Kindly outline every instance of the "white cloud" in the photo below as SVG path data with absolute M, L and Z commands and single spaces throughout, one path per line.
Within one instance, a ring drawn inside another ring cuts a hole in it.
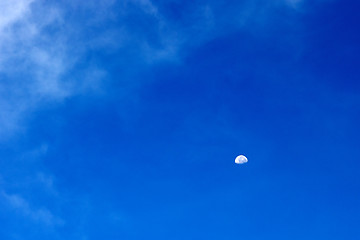
M 0 32 L 2 32 L 10 25 L 22 19 L 26 14 L 29 10 L 30 4 L 35 0 L 18 0 L 6 1 L 6 0 L 0 2 L 0 9 L 2 9 L 2 13 L 0 16 Z
M 0 77 L 5 80 L 0 82 L 0 141 L 6 139 L 14 133 L 25 129 L 23 122 L 30 114 L 34 110 L 50 102 L 61 102 L 74 95 L 88 91 L 97 91 L 102 87 L 101 82 L 107 75 L 106 71 L 101 66 L 87 62 L 88 66 L 82 66 L 82 70 L 75 70 L 78 63 L 82 63 L 89 52 L 98 49 L 103 53 L 119 52 L 123 48 L 134 48 L 133 59 L 144 64 L 152 64 L 163 61 L 179 62 L 187 47 L 193 47 L 233 30 L 228 28 L 229 22 L 234 24 L 231 28 L 242 28 L 246 26 L 249 20 L 257 17 L 266 19 L 265 15 L 273 14 L 272 7 L 281 4 L 295 7 L 304 2 L 300 0 L 281 0 L 273 3 L 245 1 L 223 12 L 218 10 L 224 7 L 216 2 L 200 5 L 195 5 L 184 14 L 184 21 L 173 21 L 164 14 L 160 6 L 150 0 L 129 0 L 119 3 L 113 0 L 108 0 L 99 2 L 92 0 L 85 4 L 80 1 L 69 1 L 67 7 L 73 11 L 86 14 L 80 20 L 76 18 L 68 19 L 67 9 L 61 8 L 61 4 L 52 5 L 46 1 L 32 0 L 2 0 L 0 4 L 2 11 L 0 18 Z M 149 31 L 141 31 L 145 26 L 139 26 L 134 30 L 134 24 L 127 24 L 129 5 L 136 6 L 136 11 L 140 11 L 153 21 Z M 109 28 L 97 30 L 107 19 L 111 23 Z M 118 12 L 111 7 L 115 4 L 121 4 L 116 8 Z M 116 26 L 112 25 L 112 21 L 119 21 Z
M 0 193 L 0 200 L 4 202 L 6 204 L 14 211 L 18 214 L 24 217 L 28 218 L 34 222 L 43 224 L 47 226 L 52 226 L 61 225 L 63 224 L 63 220 L 53 215 L 48 209 L 44 208 L 35 208 L 30 205 L 29 202 L 19 195 L 15 194 L 9 194 L 4 191 Z
M 107 51 L 117 50 L 125 46 L 138 47 L 139 59 L 144 59 L 144 63 L 148 64 L 161 60 L 175 58 L 178 50 L 179 42 L 168 31 L 165 21 L 154 4 L 148 0 L 129 0 L 128 2 L 137 5 L 144 13 L 155 18 L 158 24 L 160 39 L 160 47 L 154 47 L 135 33 L 125 25 L 116 29 L 101 30 L 95 36 L 89 37 L 87 31 L 93 26 L 98 26 L 108 18 L 112 18 L 114 13 L 110 8 L 114 4 L 112 0 L 100 3 L 94 1 L 89 4 L 71 3 L 69 7 L 79 11 L 83 10 L 93 14 L 90 20 L 82 20 L 74 19 L 72 25 L 66 17 L 66 9 L 52 6 L 47 3 L 37 0 L 0 1 L 0 7 L 3 12 L 0 17 L 0 75 L 5 81 L 0 82 L 0 100 L 0 141 L 6 139 L 18 131 L 26 130 L 24 122 L 27 117 L 31 116 L 31 112 L 50 102 L 60 102 L 76 94 L 82 94 L 87 91 L 101 91 L 101 80 L 107 76 L 106 71 L 97 65 L 82 66 L 83 70 L 75 70 L 76 66 L 88 52 L 98 48 Z
M 0 75 L 3 80 L 0 83 L 0 128 L 0 141 L 6 139 L 15 132 L 24 129 L 21 123 L 32 111 L 49 102 L 61 101 L 81 91 L 83 86 L 88 86 L 83 82 L 88 81 L 93 83 L 94 79 L 88 73 L 85 79 L 73 79 L 70 74 L 84 52 L 80 44 L 72 39 L 77 37 L 68 35 L 68 30 L 75 32 L 71 27 L 66 28 L 64 16 L 61 9 L 50 6 L 44 6 L 44 2 L 36 0 L 0 1 L 2 12 L 0 19 Z M 93 77 L 98 81 L 102 75 L 97 74 Z M 103 72 L 100 68 L 95 72 Z M 78 78 L 83 77 L 78 72 Z

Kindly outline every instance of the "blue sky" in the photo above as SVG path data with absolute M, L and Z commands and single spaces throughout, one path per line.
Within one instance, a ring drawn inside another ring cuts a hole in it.
M 116 239 L 247 239 L 360 239 L 360 203 L 360 147 L 360 87 L 359 78 L 360 34 L 358 30 L 360 4 L 356 1 L 322 0 L 288 0 L 198 1 L 126 0 L 82 1 L 2 0 L 0 4 L 0 161 L 0 239 L 65 239 L 69 240 Z M 242 166 L 233 163 L 238 154 L 245 154 L 250 161 Z

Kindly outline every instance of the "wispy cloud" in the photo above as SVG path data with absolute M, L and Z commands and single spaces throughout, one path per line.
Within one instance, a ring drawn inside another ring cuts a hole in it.
M 0 28 L 1 32 L 5 31 L 8 26 L 22 19 L 26 14 L 29 10 L 29 7 L 33 0 L 16 0 L 12 1 L 2 1 L 0 2 L 0 6 L 2 10 L 2 13 L 0 17 Z
M 1 208 L 16 218 L 22 218 L 22 222 L 27 222 L 48 227 L 62 226 L 65 222 L 62 218 L 53 213 L 51 207 L 60 205 L 63 199 L 55 184 L 55 177 L 44 168 L 42 161 L 48 152 L 48 144 L 42 144 L 29 150 L 18 153 L 7 159 L 2 159 L 5 163 L 5 168 L 0 169 L 0 202 Z M 51 199 L 52 206 L 46 205 L 48 199 Z
M 215 1 L 204 4 L 193 4 L 191 8 L 184 8 L 180 19 L 172 19 L 166 12 L 166 7 L 149 0 L 129 0 L 122 2 L 110 0 L 99 2 L 90 0 L 86 5 L 79 1 L 73 1 L 66 6 L 60 4 L 54 4 L 36 0 L 15 0 L 13 1 L 0 1 L 2 12 L 0 19 L 0 72 L 1 78 L 6 80 L 0 82 L 0 140 L 4 139 L 27 126 L 21 123 L 33 110 L 49 102 L 60 102 L 76 94 L 99 89 L 101 85 L 101 80 L 107 76 L 106 66 L 101 66 L 87 59 L 92 52 L 100 51 L 104 53 L 116 53 L 130 51 L 132 60 L 126 53 L 120 61 L 135 62 L 138 71 L 139 64 L 152 64 L 163 61 L 169 61 L 176 62 L 180 60 L 187 48 L 201 44 L 229 31 L 244 28 L 251 19 L 264 17 L 265 12 L 270 15 L 273 7 L 279 4 L 272 4 L 261 1 L 254 3 L 247 1 L 230 8 L 225 8 Z M 304 1 L 296 0 L 283 0 L 279 1 L 293 7 L 297 6 Z M 73 12 L 79 13 L 80 17 L 74 17 Z M 104 28 L 102 23 L 109 27 Z
M 6 204 L 14 211 L 18 214 L 33 221 L 37 223 L 45 224 L 47 226 L 52 226 L 61 225 L 64 223 L 63 220 L 53 215 L 48 209 L 44 208 L 38 208 L 32 207 L 28 201 L 19 195 L 15 194 L 9 194 L 3 191 L 0 194 L 0 200 L 2 201 Z
M 299 6 L 300 4 L 304 2 L 304 0 L 285 0 L 285 3 L 294 8 L 300 7 Z
M 0 18 L 0 73 L 3 79 L 0 83 L 0 89 L 1 93 L 0 98 L 0 140 L 9 137 L 15 130 L 20 130 L 21 122 L 30 112 L 49 101 L 61 101 L 72 95 L 82 91 L 81 88 L 88 85 L 77 79 L 73 79 L 70 74 L 84 52 L 80 50 L 74 50 L 79 43 L 70 39 L 65 28 L 65 22 L 64 15 L 61 8 L 57 8 L 53 6 L 42 6 L 43 3 L 36 0 L 18 0 L 14 1 L 1 1 L 2 14 Z M 92 77 L 87 74 L 86 78 L 94 84 L 93 78 L 99 78 L 102 75 L 96 74 Z

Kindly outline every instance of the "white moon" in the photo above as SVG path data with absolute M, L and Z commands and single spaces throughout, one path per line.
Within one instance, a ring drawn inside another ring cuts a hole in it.
M 248 162 L 248 160 L 244 155 L 240 155 L 236 157 L 235 162 L 237 164 L 243 164 Z

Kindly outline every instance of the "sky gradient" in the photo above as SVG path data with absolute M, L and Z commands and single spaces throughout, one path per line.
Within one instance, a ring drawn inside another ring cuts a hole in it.
M 360 67 L 359 1 L 320 0 L 166 1 L 159 0 L 87 1 L 0 0 L 0 239 L 9 240 L 27 239 L 84 240 L 152 239 L 163 240 L 204 239 L 247 240 L 270 239 L 282 240 L 360 239 Z M 235 156 L 244 154 L 250 162 L 242 165 L 234 164 Z

